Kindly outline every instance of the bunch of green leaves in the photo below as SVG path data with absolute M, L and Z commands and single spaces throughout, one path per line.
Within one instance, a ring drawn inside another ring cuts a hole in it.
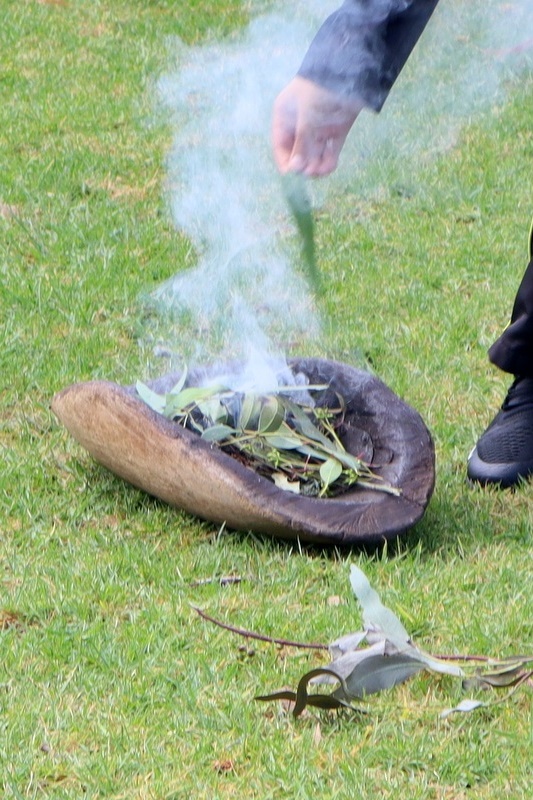
M 160 395 L 139 381 L 136 386 L 140 398 L 155 411 L 199 434 L 204 441 L 218 445 L 230 454 L 237 457 L 258 473 L 271 479 L 280 489 L 308 496 L 330 496 L 357 483 L 364 487 L 399 494 L 399 490 L 387 484 L 372 472 L 368 465 L 345 449 L 336 431 L 344 418 L 345 405 L 341 397 L 335 410 L 312 404 L 310 392 L 326 390 L 328 386 L 283 386 L 275 393 L 236 392 L 219 385 L 203 386 L 187 386 L 187 371 L 184 371 L 179 381 L 168 394 Z
M 302 243 L 302 252 L 303 260 L 311 287 L 318 293 L 322 288 L 320 276 L 317 265 L 315 244 L 314 223 L 312 208 L 307 187 L 307 179 L 303 174 L 290 172 L 282 177 L 282 186 L 285 197 L 300 235 Z
M 300 678 L 296 692 L 283 690 L 255 698 L 264 701 L 283 699 L 294 702 L 293 714 L 298 717 L 308 705 L 328 709 L 351 707 L 352 701 L 393 687 L 407 680 L 423 670 L 460 678 L 464 690 L 499 688 L 507 688 L 513 692 L 533 677 L 533 656 L 519 656 L 497 659 L 468 656 L 461 658 L 436 657 L 425 652 L 415 645 L 398 617 L 382 603 L 380 598 L 360 569 L 352 565 L 350 578 L 353 591 L 361 606 L 363 613 L 364 630 L 338 638 L 329 647 L 332 660 L 326 667 L 313 669 Z M 469 712 L 490 704 L 482 700 L 468 698 L 454 708 L 442 712 L 443 719 L 455 712 Z M 338 685 L 330 694 L 308 693 L 308 685 L 317 683 Z

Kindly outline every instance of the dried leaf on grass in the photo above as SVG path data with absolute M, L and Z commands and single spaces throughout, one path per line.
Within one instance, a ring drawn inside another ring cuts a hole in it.
M 296 693 L 284 690 L 283 697 L 295 700 L 293 713 L 296 717 L 308 706 L 332 709 L 351 706 L 351 702 L 394 687 L 423 671 L 461 678 L 463 689 L 511 688 L 509 696 L 521 685 L 527 682 L 533 675 L 533 656 L 519 656 L 501 660 L 487 659 L 480 667 L 478 658 L 472 674 L 468 672 L 471 657 L 453 659 L 433 656 L 423 651 L 415 645 L 401 622 L 391 610 L 385 606 L 360 569 L 352 565 L 350 578 L 353 591 L 362 608 L 365 630 L 338 638 L 329 647 L 332 660 L 326 667 L 312 670 L 301 677 Z M 455 712 L 468 713 L 492 703 L 475 699 L 466 699 L 455 708 L 446 710 L 441 716 L 445 718 Z M 308 684 L 335 684 L 336 688 L 328 695 L 307 693 Z M 256 699 L 267 700 L 279 699 L 281 694 L 276 692 Z

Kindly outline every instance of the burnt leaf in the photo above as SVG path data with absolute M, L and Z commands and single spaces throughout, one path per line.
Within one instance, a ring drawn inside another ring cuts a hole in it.
M 347 688 L 344 683 L 343 679 L 336 675 L 331 669 L 325 668 L 318 668 L 310 671 L 301 677 L 295 693 L 289 690 L 281 690 L 268 695 L 258 696 L 254 699 L 261 701 L 286 700 L 294 702 L 293 714 L 296 718 L 301 715 L 307 706 L 311 706 L 330 710 L 345 707 L 355 710 L 346 699 L 347 695 Z M 346 690 L 345 696 L 336 696 L 335 693 L 329 694 L 309 694 L 307 690 L 309 684 L 315 679 L 324 674 L 331 676 Z

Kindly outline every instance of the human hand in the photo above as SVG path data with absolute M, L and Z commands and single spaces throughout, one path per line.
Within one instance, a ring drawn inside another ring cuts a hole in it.
M 299 172 L 311 177 L 326 176 L 336 169 L 340 153 L 350 129 L 362 108 L 363 104 L 339 96 L 307 79 L 296 76 L 278 96 L 274 104 L 272 128 L 272 143 L 275 162 L 280 173 Z

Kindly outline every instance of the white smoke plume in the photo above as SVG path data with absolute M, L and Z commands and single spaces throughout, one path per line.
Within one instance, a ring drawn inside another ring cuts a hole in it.
M 188 363 L 251 357 L 266 364 L 283 353 L 309 351 L 319 330 L 315 303 L 298 265 L 297 244 L 270 151 L 271 108 L 276 95 L 295 73 L 318 25 L 338 4 L 329 0 L 300 0 L 253 19 L 247 29 L 221 43 L 189 48 L 178 42 L 180 70 L 159 79 L 159 95 L 172 116 L 177 134 L 168 161 L 168 191 L 174 223 L 190 237 L 198 257 L 196 268 L 178 273 L 153 292 L 152 299 L 166 323 L 158 329 L 163 347 Z M 441 0 L 432 20 L 380 114 L 362 113 L 349 138 L 337 175 L 313 186 L 315 204 L 329 200 L 345 183 L 371 191 L 393 174 L 412 176 L 417 164 L 453 146 L 461 126 L 501 98 L 504 82 L 532 63 L 533 0 Z

